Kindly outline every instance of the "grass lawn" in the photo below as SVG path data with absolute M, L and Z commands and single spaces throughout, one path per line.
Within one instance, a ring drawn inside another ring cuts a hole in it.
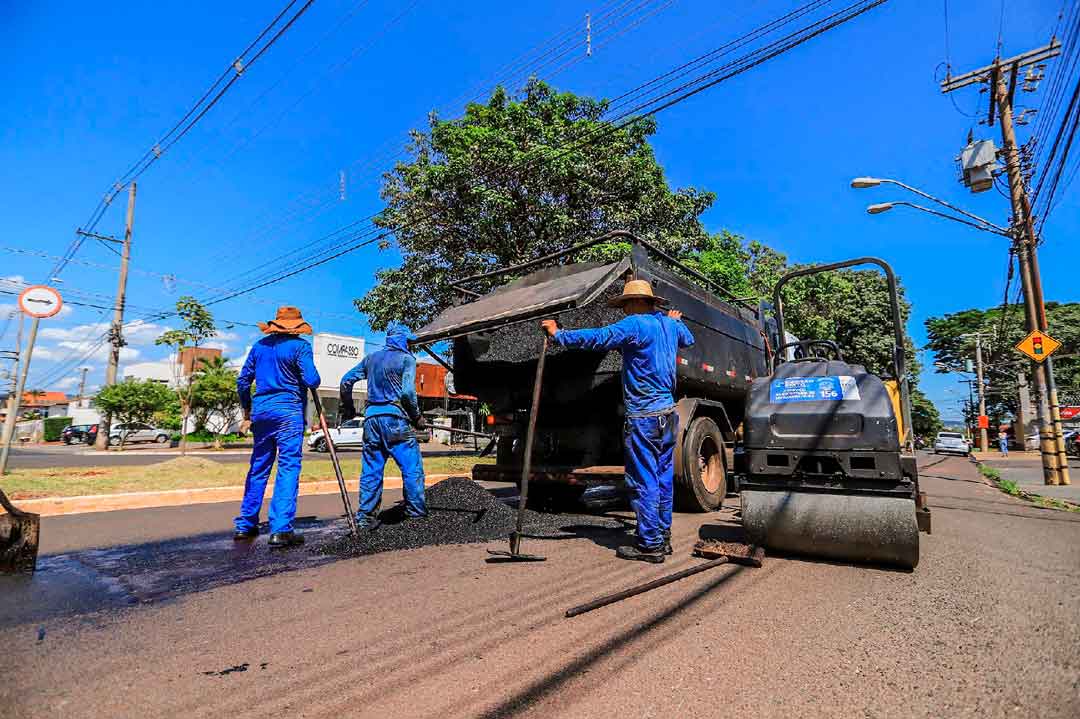
M 223 463 L 201 456 L 185 456 L 146 466 L 44 468 L 40 469 L 16 469 L 0 480 L 0 488 L 13 500 L 52 497 L 201 488 L 243 485 L 248 467 L 247 463 Z M 492 462 L 492 458 L 477 459 L 474 455 L 424 458 L 426 474 L 469 474 L 473 464 Z M 330 460 L 307 457 L 303 463 L 301 482 L 334 481 L 335 477 Z M 358 455 L 343 455 L 342 470 L 351 488 L 359 475 L 361 462 Z M 399 475 L 396 465 L 390 462 L 386 470 L 386 477 Z

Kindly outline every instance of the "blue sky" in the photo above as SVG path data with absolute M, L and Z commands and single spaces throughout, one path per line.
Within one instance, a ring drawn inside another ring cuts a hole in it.
M 603 11 L 602 2 L 439 3 L 434 0 L 319 0 L 197 127 L 139 180 L 129 301 L 134 316 L 171 306 L 181 293 L 207 297 L 275 254 L 309 245 L 327 232 L 379 210 L 378 178 L 432 108 L 449 117 L 498 80 L 519 87 L 526 72 L 507 73 L 507 65 L 541 43 Z M 957 107 L 939 92 L 935 77 L 946 57 L 943 3 L 894 0 L 860 18 L 659 115 L 654 145 L 672 186 L 696 185 L 720 196 L 704 219 L 710 230 L 730 229 L 786 252 L 794 262 L 832 261 L 866 253 L 893 263 L 915 307 L 909 332 L 921 345 L 925 317 L 1001 302 L 1007 254 L 1003 239 L 902 209 L 872 218 L 863 211 L 868 203 L 904 198 L 898 190 L 850 190 L 849 179 L 860 174 L 899 178 L 1004 225 L 1008 202 L 995 191 L 973 196 L 957 182 L 953 159 L 963 145 L 980 97 L 975 88 L 955 95 Z M 174 123 L 275 12 L 279 3 L 160 2 L 95 5 L 76 2 L 5 4 L 0 9 L 0 36 L 7 50 L 0 108 L 0 202 L 7 230 L 0 244 L 0 276 L 44 282 L 54 261 L 14 249 L 59 256 L 111 182 Z M 634 4 L 639 22 L 596 28 L 591 58 L 580 49 L 538 72 L 562 90 L 612 97 L 801 4 L 788 1 L 722 3 L 681 0 Z M 240 355 L 255 336 L 254 322 L 269 317 L 278 303 L 298 304 L 318 330 L 367 335 L 369 330 L 350 304 L 370 286 L 374 269 L 394 263 L 394 253 L 371 246 L 247 296 L 214 306 L 217 317 L 234 323 L 219 340 L 228 354 Z M 94 347 L 109 313 L 74 306 L 64 316 L 44 322 L 29 384 L 71 390 L 78 372 L 63 368 Z M 950 60 L 956 72 L 986 64 L 994 57 L 1001 7 L 997 0 L 949 0 Z M 1072 187 L 1046 226 L 1041 258 L 1047 299 L 1080 301 L 1075 275 L 1076 189 Z M 70 299 L 108 306 L 115 291 L 116 257 L 98 243 L 87 243 L 64 273 L 61 287 Z M 1009 56 L 1048 41 L 1061 0 L 1011 0 L 1004 4 L 1003 54 Z M 131 328 L 126 362 L 162 356 L 152 343 L 165 321 Z M 955 416 L 957 378 L 927 375 L 922 385 L 947 415 Z M 120 235 L 124 215 L 122 195 L 102 220 L 98 231 Z M 0 347 L 13 344 L 15 323 L 0 306 Z M 103 377 L 104 348 L 87 357 L 91 385 Z M 345 200 L 340 199 L 339 172 L 347 174 Z M 998 131 L 975 126 L 979 138 Z

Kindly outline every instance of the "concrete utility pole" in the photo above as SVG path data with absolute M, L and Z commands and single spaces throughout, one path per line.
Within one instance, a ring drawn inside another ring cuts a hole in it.
M 80 379 L 78 393 L 77 397 L 80 401 L 83 397 L 85 389 L 86 376 L 89 369 L 89 367 L 83 367 L 79 369 L 81 374 Z
M 1017 146 L 1012 113 L 1012 100 L 1020 68 L 1043 62 L 1060 54 L 1061 42 L 1054 40 L 1048 45 L 1005 60 L 997 59 L 991 65 L 954 77 L 947 77 L 942 83 L 942 91 L 946 93 L 977 83 L 989 83 L 990 89 L 989 125 L 993 125 L 995 110 L 1001 120 L 1002 147 L 1010 189 L 1014 235 L 1014 248 L 1018 261 L 1025 300 L 1025 316 L 1028 331 L 1047 331 L 1042 290 L 1038 272 L 1037 245 L 1027 192 L 1021 171 L 1020 152 Z M 1032 362 L 1032 373 L 1038 397 L 1036 407 L 1039 419 L 1041 451 L 1045 484 L 1070 484 L 1060 420 L 1052 363 L 1047 359 L 1043 364 Z
M 0 450 L 0 475 L 6 475 L 11 444 L 16 422 L 16 417 L 25 388 L 29 368 L 40 320 L 36 316 L 31 323 L 30 333 L 25 353 L 20 359 L 18 379 L 13 399 L 9 404 L 9 411 L 5 419 L 3 431 L 3 446 Z M 21 343 L 21 323 L 20 325 L 20 345 Z
M 116 383 L 120 351 L 124 343 L 122 335 L 123 316 L 125 303 L 126 285 L 130 255 L 136 192 L 136 183 L 132 182 L 129 189 L 129 198 L 127 208 L 124 239 L 122 243 L 121 265 L 119 274 L 117 295 L 112 323 L 109 331 L 111 348 L 106 369 L 105 386 L 110 386 Z M 104 450 L 108 447 L 111 422 L 111 416 L 106 413 L 102 419 L 95 442 L 95 449 Z
M 984 377 L 981 338 L 981 333 L 975 333 L 976 345 L 976 363 L 977 385 L 979 404 L 979 418 L 986 416 L 986 407 Z M 988 451 L 988 428 L 982 427 L 980 420 L 979 433 L 979 443 L 980 451 L 984 453 Z

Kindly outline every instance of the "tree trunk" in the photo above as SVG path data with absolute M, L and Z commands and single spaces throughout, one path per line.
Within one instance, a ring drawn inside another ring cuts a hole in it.
M 181 457 L 186 454 L 187 434 L 186 432 L 187 422 L 189 415 L 189 406 L 187 402 L 182 403 L 180 437 L 180 441 L 179 445 Z

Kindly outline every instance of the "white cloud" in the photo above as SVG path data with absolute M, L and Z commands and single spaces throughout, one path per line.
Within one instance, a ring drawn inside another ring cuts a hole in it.
M 72 305 L 68 304 L 63 304 L 60 310 L 56 316 L 56 318 L 64 318 L 70 316 L 74 311 Z
M 66 341 L 85 341 L 89 338 L 95 338 L 107 334 L 111 323 L 102 322 L 77 325 L 68 328 L 48 327 L 44 329 L 39 333 L 42 338 L 47 339 Z M 139 320 L 125 325 L 123 332 L 123 336 L 128 345 L 141 346 L 153 345 L 154 341 L 169 328 L 165 326 Z
M 52 389 L 59 391 L 76 388 L 79 383 L 79 378 L 73 376 L 69 376 L 58 381 L 52 384 Z

